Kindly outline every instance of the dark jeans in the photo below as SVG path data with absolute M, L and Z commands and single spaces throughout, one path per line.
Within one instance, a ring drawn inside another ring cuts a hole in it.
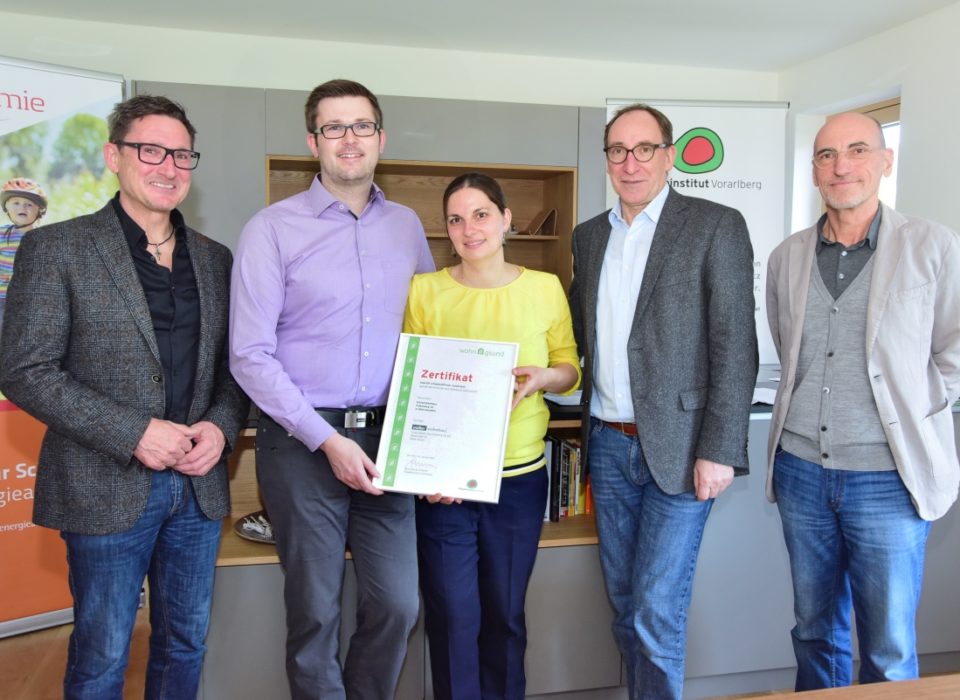
M 917 678 L 915 619 L 921 591 L 925 549 L 930 523 L 919 517 L 897 471 L 848 471 L 827 469 L 781 450 L 776 454 L 773 481 L 790 561 L 794 592 L 796 625 L 791 634 L 798 665 L 796 690 L 803 690 L 850 685 L 852 681 L 851 611 L 855 611 L 861 658 L 860 683 Z
M 172 470 L 153 473 L 150 495 L 145 510 L 133 527 L 121 533 L 106 535 L 84 535 L 62 532 L 67 548 L 70 586 L 74 599 L 75 626 L 69 642 L 64 694 L 65 699 L 121 700 L 131 637 L 144 577 L 149 581 L 151 632 L 145 694 L 147 698 L 191 699 L 197 696 L 210 612 L 216 557 L 219 545 L 221 522 L 207 519 L 200 510 L 188 478 Z
M 668 700 L 681 698 L 683 688 L 687 614 L 692 594 L 692 586 L 702 535 L 713 501 L 697 501 L 692 491 L 676 495 L 667 494 L 653 481 L 637 437 L 630 437 L 592 418 L 589 448 L 591 482 L 596 509 L 601 564 L 609 597 L 615 613 L 613 633 L 627 667 L 629 691 L 631 699 Z

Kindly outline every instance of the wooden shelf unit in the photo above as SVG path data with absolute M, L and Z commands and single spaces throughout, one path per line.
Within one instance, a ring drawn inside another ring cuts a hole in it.
M 383 190 L 387 198 L 413 208 L 423 224 L 438 269 L 457 263 L 446 236 L 442 206 L 442 194 L 450 180 L 464 172 L 479 171 L 494 177 L 502 187 L 517 231 L 525 232 L 536 215 L 546 209 L 557 209 L 557 235 L 541 236 L 518 234 L 507 238 L 506 260 L 529 268 L 551 272 L 559 277 L 565 288 L 569 287 L 572 275 L 571 238 L 576 216 L 577 169 L 573 167 L 384 160 L 379 163 L 375 173 L 375 181 Z M 319 162 L 309 157 L 268 156 L 266 161 L 267 173 L 267 203 L 270 204 L 307 189 L 319 169 Z
M 217 566 L 234 566 L 279 563 L 274 546 L 241 539 L 233 530 L 234 523 L 245 515 L 263 509 L 259 496 L 255 467 L 255 428 L 248 428 L 243 431 L 231 458 L 229 467 L 231 504 L 231 515 L 224 520 L 221 538 L 221 543 Z M 545 522 L 540 543 L 541 548 L 598 544 L 594 516 L 577 516 L 554 523 Z M 579 420 L 570 419 L 550 420 L 548 429 L 553 432 L 577 430 L 580 424 Z

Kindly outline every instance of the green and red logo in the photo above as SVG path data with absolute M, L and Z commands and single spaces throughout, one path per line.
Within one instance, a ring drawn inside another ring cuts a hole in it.
M 677 154 L 674 166 L 679 171 L 690 174 L 700 174 L 710 172 L 719 168 L 724 158 L 724 147 L 722 141 L 717 133 L 708 127 L 696 127 L 685 132 L 675 143 Z
M 478 485 L 478 484 L 477 480 L 473 479 L 472 479 L 467 482 L 467 488 L 472 489 L 476 489 Z

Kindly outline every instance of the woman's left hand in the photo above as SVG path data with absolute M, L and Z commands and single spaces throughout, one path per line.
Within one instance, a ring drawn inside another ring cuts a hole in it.
M 515 378 L 514 398 L 512 404 L 512 410 L 525 398 L 542 390 L 562 393 L 574 386 L 578 378 L 578 372 L 571 364 L 561 363 L 552 367 L 524 366 L 517 367 L 512 371 Z
M 513 374 L 515 378 L 514 391 L 514 396 L 511 409 L 515 409 L 520 402 L 528 396 L 535 394 L 543 388 L 549 381 L 551 370 L 548 368 L 533 366 L 522 366 L 514 369 Z

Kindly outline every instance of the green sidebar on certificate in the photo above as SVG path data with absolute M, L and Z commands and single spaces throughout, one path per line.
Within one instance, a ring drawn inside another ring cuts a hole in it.
M 514 343 L 401 334 L 377 460 L 377 467 L 382 476 L 373 481 L 382 490 L 430 495 L 439 493 L 445 496 L 494 503 L 498 501 L 514 383 L 512 372 L 517 363 L 518 345 Z

